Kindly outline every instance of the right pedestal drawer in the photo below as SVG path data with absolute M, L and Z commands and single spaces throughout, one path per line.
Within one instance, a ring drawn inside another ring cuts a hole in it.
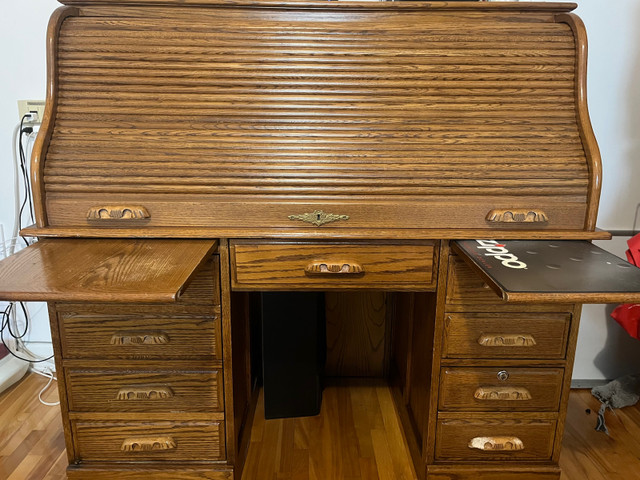
M 443 342 L 443 358 L 467 358 L 550 359 L 565 359 L 571 314 L 538 312 L 534 314 L 501 312 L 496 314 L 488 313 L 450 313 L 446 315 Z
M 481 460 L 520 461 L 542 461 L 551 459 L 555 437 L 556 421 L 554 416 L 536 416 L 524 414 L 519 415 L 475 414 L 467 413 L 447 416 L 440 415 L 437 426 L 436 451 L 436 459 L 444 461 L 476 461 Z
M 480 411 L 558 411 L 564 376 L 564 368 L 468 367 L 451 367 L 442 369 L 440 379 L 439 402 L 439 410 L 444 411 L 457 410 Z

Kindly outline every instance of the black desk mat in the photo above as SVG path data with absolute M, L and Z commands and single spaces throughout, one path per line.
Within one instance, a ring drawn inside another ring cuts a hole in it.
M 612 254 L 586 241 L 512 240 L 460 240 L 453 243 L 453 249 L 506 301 L 561 301 L 575 303 L 601 303 L 640 302 L 640 269 Z

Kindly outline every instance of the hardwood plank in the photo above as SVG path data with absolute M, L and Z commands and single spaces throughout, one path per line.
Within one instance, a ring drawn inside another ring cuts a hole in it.
M 329 400 L 318 417 L 265 421 L 261 399 L 258 403 L 251 433 L 251 442 L 242 480 L 331 480 L 347 480 L 353 478 L 364 480 L 415 479 L 415 475 L 387 386 L 380 380 L 350 380 L 346 382 L 337 382 L 326 387 L 325 398 Z M 66 457 L 58 407 L 48 407 L 38 403 L 37 394 L 48 380 L 32 373 L 0 396 L 0 478 L 23 480 L 66 480 Z M 566 427 L 560 463 L 563 472 L 560 480 L 638 480 L 637 461 L 640 456 L 640 405 L 606 413 L 610 437 L 594 430 L 599 402 L 586 390 L 573 390 L 570 395 Z M 354 441 L 349 433 L 343 441 L 331 435 L 345 436 L 338 431 L 344 427 L 356 433 L 355 447 L 348 451 L 343 449 L 345 440 Z M 353 475 L 345 477 L 344 461 L 337 458 L 347 453 L 360 456 L 356 459 L 350 459 Z M 57 400 L 57 390 L 51 387 L 43 397 L 49 402 Z M 345 414 L 351 408 L 352 415 Z

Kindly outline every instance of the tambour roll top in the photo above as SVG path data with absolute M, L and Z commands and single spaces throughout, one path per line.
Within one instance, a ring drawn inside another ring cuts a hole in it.
M 63 3 L 81 6 L 63 11 L 52 21 L 51 98 L 50 142 L 44 142 L 40 157 L 41 207 L 38 226 L 112 229 L 116 227 L 277 228 L 287 231 L 341 230 L 345 236 L 363 229 L 501 229 L 594 230 L 599 188 L 599 157 L 584 104 L 584 40 L 580 22 L 568 13 L 572 4 L 486 4 L 470 2 L 360 3 L 281 2 L 141 1 L 69 1 Z M 317 225 L 322 214 L 337 217 Z

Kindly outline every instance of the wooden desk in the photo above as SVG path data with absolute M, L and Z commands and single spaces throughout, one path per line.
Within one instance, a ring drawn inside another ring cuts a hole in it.
M 37 225 L 25 231 L 43 242 L 2 263 L 1 298 L 49 301 L 71 479 L 240 479 L 252 412 L 250 292 L 285 290 L 386 292 L 389 354 L 381 370 L 388 373 L 418 475 L 429 480 L 557 480 L 559 455 L 582 301 L 640 300 L 639 292 L 605 291 L 589 296 L 566 292 L 545 297 L 526 294 L 527 304 L 506 304 L 452 246 L 453 240 L 478 238 L 584 240 L 608 237 L 595 229 L 602 168 L 586 105 L 586 34 L 571 4 L 539 3 L 413 2 L 373 3 L 263 0 L 65 0 L 51 20 L 48 36 L 49 88 L 46 111 L 32 160 Z M 491 258 L 522 266 L 503 241 Z

